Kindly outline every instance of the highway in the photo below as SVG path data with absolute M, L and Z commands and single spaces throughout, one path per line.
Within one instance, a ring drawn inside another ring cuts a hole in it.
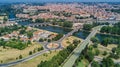
M 80 55 L 80 54 L 82 51 L 83 50 L 84 50 L 86 46 L 87 46 L 90 41 L 90 38 L 96 35 L 97 31 L 101 29 L 102 27 L 103 26 L 98 26 L 94 28 L 93 29 L 92 31 L 85 40 L 77 46 L 73 52 L 73 53 L 67 60 L 63 65 L 63 67 L 72 67 L 76 60 Z

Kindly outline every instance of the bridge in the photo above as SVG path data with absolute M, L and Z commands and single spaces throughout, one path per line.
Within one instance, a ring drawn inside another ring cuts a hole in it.
M 45 22 L 43 23 L 33 23 L 26 26 L 34 27 L 45 26 L 47 26 L 51 23 Z
M 72 22 L 76 23 L 80 22 L 87 23 L 97 22 L 98 23 L 104 23 L 109 22 L 107 23 L 113 24 L 118 23 L 120 20 L 75 20 Z
M 29 19 L 25 19 L 15 18 L 11 18 L 13 19 L 9 19 L 9 21 L 21 22 L 26 21 Z
M 101 29 L 102 27 L 103 26 L 98 26 L 94 28 L 93 28 L 92 32 L 89 34 L 87 38 L 74 49 L 70 56 L 66 59 L 65 63 L 63 63 L 63 67 L 72 67 L 76 60 L 80 55 L 82 51 L 83 50 L 84 50 L 86 46 L 87 46 L 90 41 L 90 38 L 96 35 L 97 31 Z

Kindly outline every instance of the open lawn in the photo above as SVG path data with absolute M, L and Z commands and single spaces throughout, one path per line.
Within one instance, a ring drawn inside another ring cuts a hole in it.
M 11 67 L 37 67 L 37 66 L 41 61 L 50 60 L 53 56 L 57 55 L 59 51 L 52 51 L 51 53 L 47 53 L 39 56 L 35 58 L 33 58 L 33 59 L 23 63 L 13 66 Z
M 69 37 L 63 40 L 62 43 L 63 47 L 67 47 L 68 46 L 72 43 L 74 42 L 72 41 L 76 39 L 81 41 L 82 43 L 83 40 L 79 38 L 73 36 L 69 36 Z
M 5 49 L 2 47 L 0 47 L 0 61 L 2 61 L 4 63 L 14 61 L 17 59 L 18 59 L 19 55 L 22 55 L 23 58 L 29 55 L 29 51 L 32 51 L 33 53 L 34 49 L 37 53 L 37 48 L 41 48 L 42 46 L 41 45 L 37 43 L 33 43 L 33 44 L 22 50 L 14 49 L 15 48 L 6 47 L 6 49 Z

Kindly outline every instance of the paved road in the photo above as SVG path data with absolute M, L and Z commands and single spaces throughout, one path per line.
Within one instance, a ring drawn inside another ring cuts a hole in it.
M 79 56 L 83 49 L 87 46 L 90 41 L 90 38 L 96 35 L 97 31 L 101 29 L 102 26 L 98 26 L 94 28 L 93 29 L 93 30 L 84 41 L 85 42 L 80 43 L 77 48 L 73 51 L 73 53 L 70 57 L 65 63 L 63 66 L 64 67 L 72 67 L 76 60 Z

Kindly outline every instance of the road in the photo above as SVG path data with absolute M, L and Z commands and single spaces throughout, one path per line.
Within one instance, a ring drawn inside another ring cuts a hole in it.
M 96 35 L 97 31 L 101 29 L 102 27 L 103 26 L 98 26 L 94 28 L 93 29 L 92 31 L 85 40 L 77 46 L 73 52 L 73 53 L 68 59 L 63 66 L 64 67 L 72 67 L 76 60 L 80 55 L 80 52 L 81 54 L 82 50 L 84 50 L 84 49 L 88 44 L 90 42 L 90 38 Z

